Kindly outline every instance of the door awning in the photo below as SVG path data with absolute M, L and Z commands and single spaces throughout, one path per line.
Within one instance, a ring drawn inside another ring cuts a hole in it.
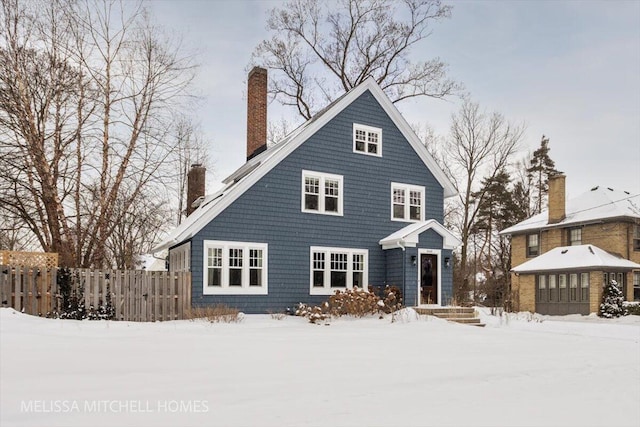
M 416 247 L 418 243 L 420 234 L 429 230 L 433 230 L 443 238 L 443 249 L 453 249 L 461 244 L 461 240 L 436 220 L 432 219 L 425 221 L 411 224 L 403 228 L 380 240 L 379 243 L 385 251 L 387 249 L 392 249 L 400 247 Z

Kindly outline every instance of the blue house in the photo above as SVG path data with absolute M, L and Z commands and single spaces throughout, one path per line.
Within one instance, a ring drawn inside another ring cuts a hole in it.
M 226 185 L 219 193 L 202 198 L 198 207 L 154 251 L 169 249 L 169 270 L 190 270 L 192 274 L 192 305 L 226 304 L 251 314 L 282 310 L 301 302 L 319 304 L 337 290 L 392 285 L 402 288 L 406 306 L 425 304 L 448 305 L 452 297 L 452 250 L 461 243 L 443 224 L 443 199 L 455 195 L 453 186 L 393 104 L 372 77 L 355 87 L 275 145 L 266 147 L 266 70 L 254 67 L 248 78 L 248 115 L 247 162 L 222 182 Z

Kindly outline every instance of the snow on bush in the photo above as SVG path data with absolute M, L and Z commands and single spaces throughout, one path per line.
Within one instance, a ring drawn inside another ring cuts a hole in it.
M 612 280 L 604 287 L 602 299 L 598 315 L 605 318 L 615 318 L 626 315 L 627 312 L 623 304 L 624 302 L 624 297 L 621 289 L 615 280 Z
M 318 306 L 311 306 L 300 302 L 293 312 L 297 316 L 307 317 L 311 323 L 328 322 L 332 316 L 337 317 L 346 315 L 360 318 L 362 317 L 379 314 L 381 318 L 384 313 L 393 313 L 401 308 L 401 300 L 398 295 L 400 294 L 396 287 L 390 286 L 386 286 L 382 293 L 382 298 L 372 292 L 356 287 L 352 289 L 342 290 L 337 290 L 334 295 L 330 296 L 329 300 Z

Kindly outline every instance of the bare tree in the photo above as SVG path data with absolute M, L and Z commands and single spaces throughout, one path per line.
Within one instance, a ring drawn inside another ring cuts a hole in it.
M 451 17 L 451 6 L 443 5 L 440 0 L 341 0 L 329 3 L 312 0 L 293 0 L 272 11 L 266 27 L 275 35 L 260 43 L 254 53 L 253 60 L 274 71 L 270 80 L 270 92 L 284 105 L 293 106 L 302 117 L 308 119 L 320 108 L 332 101 L 340 94 L 347 91 L 372 75 L 394 103 L 415 96 L 442 98 L 459 90 L 461 86 L 446 77 L 446 64 L 438 58 L 413 63 L 409 58 L 410 50 L 430 35 L 432 23 Z
M 452 118 L 451 133 L 445 144 L 445 156 L 444 167 L 458 193 L 456 215 L 451 216 L 451 223 L 458 231 L 461 237 L 462 243 L 459 273 L 462 277 L 453 293 L 459 301 L 465 301 L 469 288 L 469 274 L 467 268 L 470 239 L 477 216 L 486 194 L 486 186 L 480 187 L 482 178 L 493 182 L 501 170 L 504 170 L 517 150 L 524 131 L 524 125 L 512 125 L 500 114 L 495 112 L 490 114 L 481 111 L 479 105 L 467 100 Z
M 191 58 L 183 55 L 180 45 L 154 25 L 141 3 L 91 0 L 82 1 L 66 0 L 21 2 L 17 0 L 1 0 L 0 21 L 0 130 L 2 157 L 0 164 L 0 192 L 3 202 L 0 210 L 20 218 L 36 237 L 45 251 L 59 252 L 62 265 L 101 266 L 107 263 L 107 242 L 147 186 L 158 185 L 168 158 L 175 149 L 166 138 L 174 124 L 173 115 L 186 95 L 194 70 Z

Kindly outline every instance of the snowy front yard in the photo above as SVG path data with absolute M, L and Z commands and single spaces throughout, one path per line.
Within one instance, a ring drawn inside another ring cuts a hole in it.
M 640 426 L 640 316 L 610 321 L 576 316 L 535 319 L 522 315 L 508 319 L 483 316 L 487 328 L 470 327 L 430 318 L 390 324 L 389 319 L 335 320 L 328 326 L 311 325 L 301 318 L 276 320 L 267 315 L 249 315 L 239 324 L 214 324 L 186 321 L 158 323 L 100 322 L 41 319 L 0 308 L 0 426 L 22 426 L 466 426 Z

